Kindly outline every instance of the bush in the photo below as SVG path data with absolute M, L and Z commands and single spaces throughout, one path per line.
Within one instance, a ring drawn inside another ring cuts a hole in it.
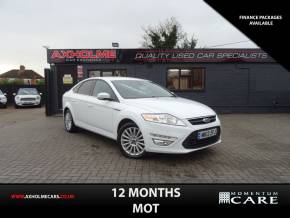
M 16 79 L 8 82 L 12 82 L 9 84 L 20 85 L 24 85 L 24 80 L 22 79 Z
M 45 80 L 43 79 L 38 79 L 40 80 L 36 80 L 36 85 L 45 85 Z
M 9 83 L 8 79 L 0 79 L 0 85 L 8 85 Z

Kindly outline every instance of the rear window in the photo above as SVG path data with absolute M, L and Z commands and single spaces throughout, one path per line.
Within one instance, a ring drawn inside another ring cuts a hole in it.
M 95 84 L 95 80 L 89 80 L 87 81 L 86 81 L 81 84 L 80 85 L 80 86 L 77 91 L 77 93 L 85 95 L 92 95 L 92 89 L 93 89 Z
M 73 92 L 77 93 L 79 88 L 81 84 L 80 82 L 79 84 L 78 84 L 73 88 Z

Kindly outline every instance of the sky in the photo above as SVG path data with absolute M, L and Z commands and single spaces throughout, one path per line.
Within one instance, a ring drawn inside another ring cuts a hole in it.
M 249 39 L 204 2 L 200 0 L 110 0 L 27 0 L 23 1 L 19 0 L 0 0 L 0 74 L 12 69 L 18 69 L 20 65 L 25 65 L 26 69 L 32 69 L 43 76 L 44 67 L 49 67 L 46 61 L 46 51 L 42 46 L 48 46 L 51 48 L 111 48 L 112 42 L 118 42 L 121 48 L 140 48 L 142 43 L 143 28 L 149 25 L 153 26 L 171 17 L 175 17 L 182 26 L 184 31 L 198 39 L 197 47 L 209 47 L 234 42 L 245 41 Z M 219 46 L 222 48 L 257 48 L 257 45 L 250 41 L 226 46 Z

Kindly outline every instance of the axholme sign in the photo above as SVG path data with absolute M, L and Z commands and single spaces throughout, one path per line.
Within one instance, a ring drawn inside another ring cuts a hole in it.
M 73 61 L 80 62 L 87 60 L 94 60 L 98 62 L 102 62 L 106 60 L 112 60 L 116 59 L 116 50 L 99 50 L 93 49 L 95 50 L 87 49 L 82 49 L 78 50 L 76 49 L 74 50 L 53 50 L 48 53 L 48 61 L 51 62 L 58 62 L 56 63 L 63 62 L 69 62 Z
M 168 62 L 273 62 L 273 59 L 265 52 L 259 49 L 212 49 L 176 50 L 162 50 L 130 49 L 53 49 L 48 51 L 48 63 L 64 63 L 68 62 L 87 63 L 140 63 L 153 62 L 157 63 Z

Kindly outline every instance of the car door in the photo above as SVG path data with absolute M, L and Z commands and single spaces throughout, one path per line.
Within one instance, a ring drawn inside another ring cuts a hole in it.
M 89 121 L 88 112 L 90 103 L 88 99 L 92 97 L 92 91 L 96 82 L 96 80 L 87 80 L 82 83 L 78 89 L 76 94 L 75 94 L 73 99 L 71 99 L 72 107 L 73 105 L 74 114 L 75 118 L 74 119 L 82 125 L 88 125 L 88 119 Z
M 90 109 L 88 113 L 88 115 L 90 118 L 89 122 L 91 126 L 102 130 L 110 134 L 113 133 L 113 118 L 115 114 L 113 113 L 117 113 L 119 104 L 118 100 L 114 92 L 110 86 L 106 81 L 102 80 L 97 80 L 92 94 L 93 98 L 90 98 Z M 104 92 L 109 93 L 112 99 L 110 100 L 101 100 L 97 98 L 97 95 L 102 92 Z

